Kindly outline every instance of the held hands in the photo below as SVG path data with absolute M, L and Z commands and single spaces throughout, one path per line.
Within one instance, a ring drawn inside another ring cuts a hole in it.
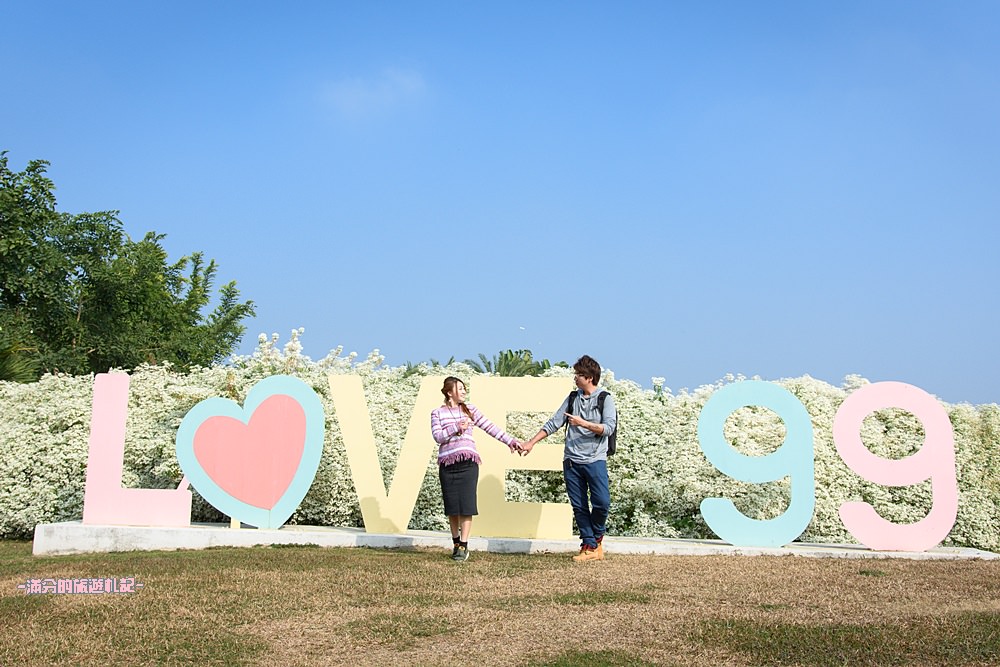
M 527 456 L 538 442 L 546 437 L 545 431 L 540 431 L 537 435 L 529 441 L 520 443 L 517 449 L 518 453 L 522 456 Z M 567 420 L 568 424 L 592 430 L 593 424 L 574 414 L 569 414 L 563 413 Z

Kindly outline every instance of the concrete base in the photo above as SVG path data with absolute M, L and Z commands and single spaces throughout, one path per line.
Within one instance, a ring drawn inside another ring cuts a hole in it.
M 198 549 L 222 546 L 240 547 L 277 544 L 313 544 L 327 547 L 416 548 L 437 548 L 450 550 L 452 546 L 450 535 L 442 532 L 413 530 L 402 534 L 384 534 L 366 533 L 363 529 L 288 525 L 276 530 L 248 528 L 235 529 L 226 524 L 193 524 L 189 527 L 143 527 L 82 524 L 77 521 L 35 526 L 33 555 L 58 555 L 120 551 Z M 607 554 L 674 555 L 804 556 L 809 557 L 933 559 L 942 560 L 971 559 L 1000 560 L 999 554 L 970 548 L 939 547 L 926 552 L 876 552 L 859 545 L 840 544 L 794 543 L 781 548 L 737 547 L 718 540 L 695 540 L 607 536 L 603 545 Z M 472 537 L 469 550 L 499 553 L 574 553 L 579 550 L 579 540 L 539 540 L 516 538 L 494 538 Z

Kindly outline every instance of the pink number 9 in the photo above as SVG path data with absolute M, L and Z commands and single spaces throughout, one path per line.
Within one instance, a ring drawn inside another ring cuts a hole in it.
M 868 481 L 889 486 L 908 486 L 931 479 L 933 498 L 932 507 L 925 518 L 913 524 L 901 525 L 890 522 L 879 516 L 870 504 L 863 502 L 849 502 L 841 505 L 839 512 L 845 527 L 861 543 L 874 550 L 901 551 L 924 551 L 935 547 L 950 533 L 957 516 L 958 494 L 954 455 L 954 435 L 947 413 L 935 398 L 917 387 L 899 382 L 881 382 L 864 386 L 850 395 L 841 406 L 834 419 L 833 438 L 837 451 L 848 467 Z M 884 459 L 873 454 L 863 444 L 860 433 L 863 420 L 870 413 L 888 407 L 896 407 L 910 412 L 922 422 L 926 437 L 922 448 L 911 456 L 898 460 Z

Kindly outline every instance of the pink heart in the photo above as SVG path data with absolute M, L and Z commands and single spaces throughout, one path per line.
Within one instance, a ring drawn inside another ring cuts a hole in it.
M 249 505 L 267 510 L 273 509 L 289 487 L 299 467 L 305 447 L 306 429 L 306 414 L 296 399 L 288 395 L 276 394 L 262 401 L 251 416 L 248 423 L 229 416 L 216 416 L 206 419 L 197 429 L 194 436 L 193 449 L 195 457 L 205 472 L 220 488 L 233 497 Z

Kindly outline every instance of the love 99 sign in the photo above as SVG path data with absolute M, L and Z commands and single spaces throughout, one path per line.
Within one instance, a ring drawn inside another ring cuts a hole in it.
M 957 518 L 958 496 L 953 433 L 947 413 L 934 397 L 914 386 L 898 382 L 884 382 L 867 385 L 853 392 L 840 406 L 833 423 L 834 446 L 847 466 L 865 480 L 884 485 L 905 486 L 931 481 L 934 501 L 927 517 L 913 524 L 899 525 L 881 518 L 870 504 L 863 502 L 844 502 L 839 511 L 844 526 L 862 545 L 878 551 L 925 551 L 938 545 L 949 534 Z M 723 540 L 737 546 L 780 547 L 796 539 L 809 524 L 815 507 L 814 456 L 812 423 L 806 409 L 789 390 L 770 382 L 751 380 L 728 385 L 714 392 L 702 410 L 698 425 L 698 440 L 706 458 L 722 472 L 738 481 L 762 483 L 790 477 L 791 499 L 786 511 L 774 519 L 756 520 L 742 514 L 728 498 L 705 498 L 700 508 L 708 526 Z M 926 438 L 920 451 L 897 461 L 876 456 L 865 447 L 860 434 L 863 419 L 871 413 L 888 407 L 902 408 L 921 420 Z M 773 411 L 784 421 L 786 437 L 779 449 L 765 456 L 751 457 L 735 451 L 722 435 L 725 421 L 734 411 L 747 406 L 763 406 Z

